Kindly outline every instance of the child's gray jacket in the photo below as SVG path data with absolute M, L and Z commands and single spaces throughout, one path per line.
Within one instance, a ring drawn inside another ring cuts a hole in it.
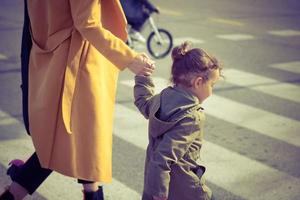
M 203 175 L 205 171 L 205 166 L 199 163 L 200 157 L 200 151 L 203 140 L 203 125 L 205 117 L 197 97 L 187 91 L 177 87 L 168 87 L 159 94 L 154 95 L 154 85 L 150 77 L 136 76 L 134 90 L 135 104 L 139 110 L 149 122 L 149 144 L 147 148 L 147 152 L 145 166 L 143 200 L 152 200 L 152 196 L 168 197 L 168 200 L 202 200 L 210 199 L 211 195 L 210 189 L 205 185 Z

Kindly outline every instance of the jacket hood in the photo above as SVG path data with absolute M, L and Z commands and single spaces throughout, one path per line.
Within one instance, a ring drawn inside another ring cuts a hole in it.
M 169 87 L 163 90 L 158 97 L 150 114 L 149 123 L 149 132 L 152 137 L 157 137 L 163 134 L 174 126 L 182 119 L 192 110 L 196 109 L 197 110 L 202 109 L 199 101 L 197 97 L 190 92 L 175 86 L 176 87 Z

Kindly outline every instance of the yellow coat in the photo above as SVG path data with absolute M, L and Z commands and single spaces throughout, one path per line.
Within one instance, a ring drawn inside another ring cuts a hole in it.
M 112 178 L 112 134 L 114 106 L 118 72 L 126 67 L 137 54 L 126 46 L 124 42 L 127 36 L 125 18 L 118 0 L 29 0 L 28 8 L 31 26 L 33 45 L 30 56 L 29 89 L 29 113 L 30 129 L 33 143 L 42 166 L 43 167 L 52 169 L 65 175 L 86 180 L 105 182 L 110 182 Z

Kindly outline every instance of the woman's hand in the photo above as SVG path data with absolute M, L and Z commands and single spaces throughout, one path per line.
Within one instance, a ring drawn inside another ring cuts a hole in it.
M 130 63 L 128 67 L 130 71 L 137 75 L 141 75 L 148 76 L 152 74 L 155 68 L 154 61 L 151 60 L 146 54 L 142 53 L 141 53 L 134 58 L 133 62 Z
M 167 200 L 167 198 L 165 197 L 159 197 L 153 196 L 153 200 Z

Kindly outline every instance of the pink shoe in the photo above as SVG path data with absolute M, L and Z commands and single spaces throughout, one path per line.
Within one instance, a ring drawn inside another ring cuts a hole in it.
M 9 163 L 9 165 L 14 165 L 19 167 L 25 163 L 23 160 L 17 159 L 13 159 L 15 160 L 11 160 Z

